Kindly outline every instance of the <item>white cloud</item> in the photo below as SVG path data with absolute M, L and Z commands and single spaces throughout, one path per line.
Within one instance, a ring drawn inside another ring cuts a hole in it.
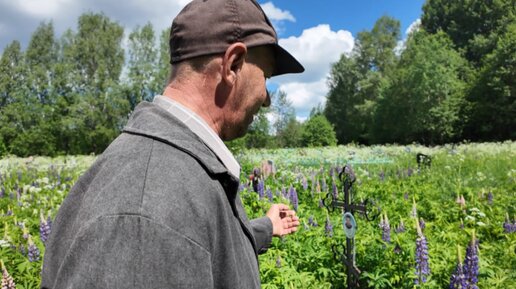
M 112 0 L 21 0 L 17 1 L 7 0 L 0 0 L 0 20 L 5 25 L 0 40 L 0 49 L 4 48 L 7 44 L 16 39 L 24 44 L 28 43 L 32 33 L 42 21 L 53 21 L 55 31 L 58 38 L 67 28 L 76 29 L 78 17 L 84 13 L 91 12 L 98 13 L 102 12 L 112 20 L 124 26 L 126 35 L 137 25 L 145 25 L 148 21 L 152 24 L 157 35 L 171 25 L 173 19 L 177 14 L 190 0 L 127 0 L 123 2 Z
M 413 22 L 412 22 L 406 30 L 405 33 L 406 36 L 410 35 L 412 32 L 416 31 L 420 28 L 421 24 L 421 19 L 417 19 Z
M 324 105 L 326 95 L 328 90 L 326 82 L 326 75 L 319 80 L 312 82 L 290 82 L 280 85 L 279 89 L 287 93 L 287 98 L 291 101 L 293 106 L 299 114 L 307 114 L 311 109 L 319 104 Z
M 396 46 L 394 50 L 397 56 L 398 55 L 399 56 L 404 51 L 406 47 L 406 42 L 409 35 L 419 29 L 421 25 L 421 19 L 417 19 L 411 23 L 405 31 L 405 35 L 404 39 L 398 41 Z
M 289 74 L 276 77 L 270 81 L 278 84 L 279 88 L 287 93 L 287 97 L 292 103 L 298 116 L 307 116 L 312 108 L 320 103 L 324 104 L 328 88 L 326 83 L 332 64 L 338 61 L 342 54 L 351 52 L 354 44 L 354 38 L 350 32 L 344 30 L 332 31 L 329 25 L 325 24 L 320 25 L 304 30 L 300 36 L 296 37 L 294 36 L 279 40 L 280 45 L 286 49 L 303 64 L 305 68 L 305 72 L 301 74 Z
M 285 10 L 285 11 L 278 8 L 271 2 L 268 2 L 264 4 L 261 4 L 261 6 L 268 18 L 272 21 L 283 21 L 287 20 L 293 22 L 297 21 L 296 20 L 292 14 L 288 11 Z

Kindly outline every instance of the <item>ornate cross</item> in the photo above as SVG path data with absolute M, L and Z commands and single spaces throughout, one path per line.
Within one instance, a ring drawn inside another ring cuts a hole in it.
M 371 215 L 368 211 L 368 199 L 361 203 L 357 204 L 352 204 L 352 186 L 356 179 L 356 177 L 350 165 L 345 165 L 339 175 L 339 179 L 343 185 L 344 200 L 340 200 L 330 192 L 326 196 L 323 201 L 324 206 L 332 213 L 337 207 L 343 211 L 344 229 L 346 233 L 346 245 L 333 245 L 332 250 L 335 257 L 339 257 L 347 269 L 347 289 L 360 288 L 359 279 L 361 272 L 355 265 L 354 246 L 354 235 L 357 227 L 353 216 L 354 213 L 358 213 L 363 215 L 370 221 L 375 219 L 379 214 L 379 208 L 376 214 Z

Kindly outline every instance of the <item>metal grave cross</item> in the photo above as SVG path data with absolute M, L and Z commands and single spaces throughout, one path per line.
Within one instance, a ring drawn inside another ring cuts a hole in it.
M 370 221 L 374 220 L 380 213 L 378 208 L 378 212 L 372 215 L 368 212 L 368 205 L 369 201 L 367 198 L 364 202 L 357 204 L 352 204 L 352 186 L 356 179 L 356 177 L 350 165 L 345 165 L 339 175 L 339 179 L 343 185 L 344 196 L 344 200 L 337 198 L 329 191 L 323 201 L 324 206 L 331 212 L 335 211 L 336 208 L 343 210 L 343 218 L 344 228 L 346 235 L 346 245 L 333 245 L 332 250 L 335 257 L 339 256 L 341 260 L 347 269 L 347 289 L 360 288 L 359 279 L 361 272 L 356 266 L 355 262 L 354 245 L 354 237 L 357 226 L 353 214 L 358 213 L 364 215 L 367 220 Z

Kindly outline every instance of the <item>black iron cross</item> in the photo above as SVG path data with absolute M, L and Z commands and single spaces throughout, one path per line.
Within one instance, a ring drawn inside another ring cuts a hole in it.
M 330 191 L 326 196 L 323 201 L 324 206 L 332 213 L 337 208 L 342 210 L 343 214 L 348 213 L 352 214 L 357 213 L 364 215 L 368 221 L 374 220 L 380 214 L 379 209 L 376 214 L 371 215 L 368 211 L 368 199 L 364 202 L 357 204 L 352 204 L 352 186 L 356 179 L 356 178 L 351 166 L 347 165 L 342 170 L 342 172 L 338 175 L 340 180 L 343 185 L 344 196 L 344 200 L 339 200 L 338 196 L 337 199 Z M 359 282 L 358 282 L 361 271 L 356 267 L 354 257 L 354 237 L 350 238 L 346 237 L 346 245 L 335 245 L 331 247 L 335 257 L 339 256 L 341 260 L 347 269 L 347 289 L 360 288 Z

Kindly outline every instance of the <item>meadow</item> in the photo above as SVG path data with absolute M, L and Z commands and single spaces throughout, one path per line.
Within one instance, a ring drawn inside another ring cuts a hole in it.
M 250 218 L 262 216 L 272 203 L 282 202 L 294 207 L 301 219 L 301 225 L 297 233 L 281 238 L 274 238 L 271 249 L 259 256 L 262 288 L 346 288 L 345 268 L 338 253 L 331 249 L 346 243 L 342 210 L 329 211 L 323 204 L 324 199 L 342 198 L 343 191 L 339 176 L 345 165 L 355 178 L 352 190 L 352 202 L 359 203 L 369 199 L 370 214 L 378 213 L 378 217 L 370 221 L 360 214 L 354 214 L 357 225 L 355 240 L 355 262 L 361 273 L 360 278 L 361 288 L 516 288 L 516 142 L 480 143 L 426 147 L 417 145 L 401 146 L 345 146 L 317 148 L 265 150 L 245 150 L 235 154 L 242 166 L 240 194 Z M 3 264 L 3 282 L 14 282 L 17 288 L 38 288 L 46 238 L 51 230 L 53 220 L 63 199 L 78 178 L 95 161 L 95 156 L 64 156 L 53 158 L 38 157 L 24 158 L 8 157 L 0 160 L 0 258 Z M 417 165 L 416 156 L 419 152 L 431 157 L 431 165 Z M 261 164 L 269 159 L 274 165 L 274 169 L 269 175 Z

